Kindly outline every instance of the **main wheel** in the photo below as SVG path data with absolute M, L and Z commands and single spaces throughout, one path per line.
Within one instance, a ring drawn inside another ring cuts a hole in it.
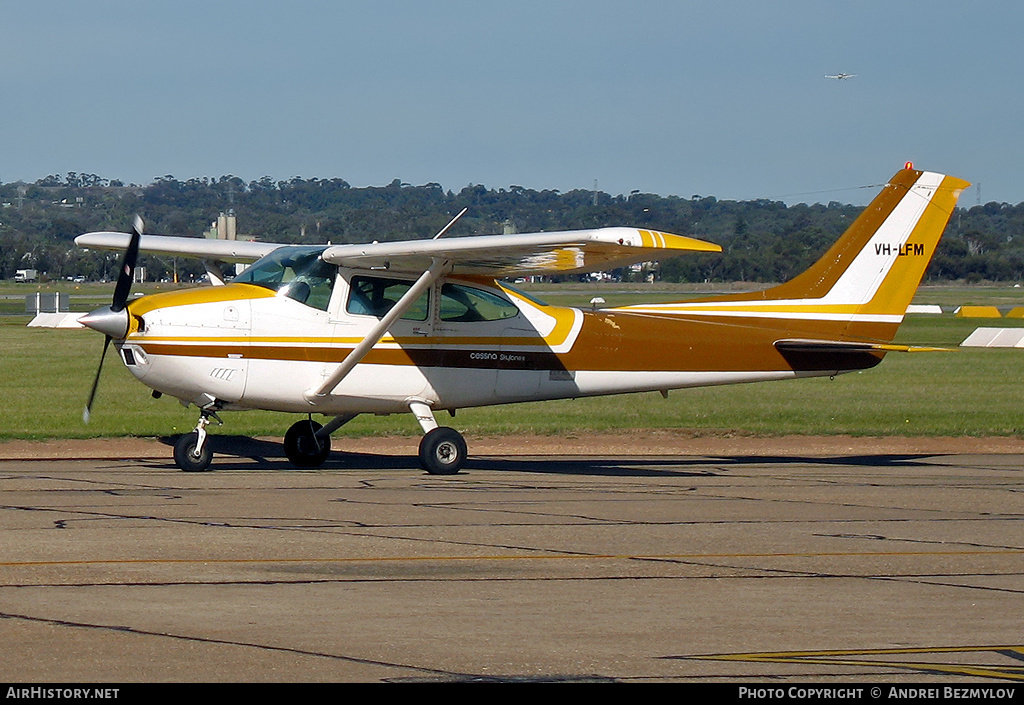
M 194 431 L 181 436 L 175 444 L 173 456 L 176 464 L 183 472 L 200 472 L 209 470 L 212 459 L 212 453 L 208 438 L 204 444 L 202 450 L 197 452 L 198 438 L 198 432 Z
M 284 439 L 284 446 L 285 454 L 293 465 L 302 468 L 314 468 L 319 467 L 325 462 L 331 451 L 330 436 L 319 438 L 315 435 L 323 426 L 313 420 L 309 419 L 296 422 L 288 430 Z
M 467 457 L 467 445 L 462 435 L 457 431 L 448 427 L 438 427 L 424 435 L 419 445 L 419 459 L 421 467 L 431 474 L 446 475 L 457 474 L 462 467 Z

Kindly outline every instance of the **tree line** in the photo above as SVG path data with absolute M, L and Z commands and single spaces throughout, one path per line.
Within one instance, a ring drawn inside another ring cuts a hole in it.
M 813 263 L 859 214 L 861 207 L 838 203 L 789 205 L 773 200 L 728 201 L 709 196 L 666 196 L 637 192 L 622 196 L 587 190 L 537 190 L 514 186 L 496 189 L 472 184 L 456 192 L 434 183 L 412 185 L 396 180 L 386 186 L 354 187 L 340 178 L 245 181 L 234 176 L 180 180 L 168 174 L 142 186 L 75 172 L 53 175 L 32 183 L 0 183 L 0 278 L 11 279 L 17 269 L 33 268 L 53 279 L 78 276 L 94 279 L 111 278 L 118 259 L 110 253 L 84 252 L 72 245 L 74 236 L 94 230 L 126 231 L 135 212 L 143 216 L 150 233 L 200 236 L 222 212 L 235 212 L 238 232 L 260 240 L 289 243 L 342 243 L 431 237 L 465 206 L 470 210 L 447 236 L 511 232 L 535 232 L 622 225 L 660 230 L 710 240 L 723 246 L 723 254 L 674 257 L 660 262 L 656 277 L 673 282 L 784 282 Z M 1024 281 L 1024 204 L 991 203 L 956 209 L 925 278 L 930 281 Z M 197 263 L 148 257 L 143 260 L 150 277 L 168 277 L 175 268 L 180 275 L 198 275 L 202 270 Z M 631 272 L 620 272 L 625 278 L 642 276 Z

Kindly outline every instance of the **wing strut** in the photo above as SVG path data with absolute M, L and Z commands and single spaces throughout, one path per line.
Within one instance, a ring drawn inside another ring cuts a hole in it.
M 211 285 L 216 286 L 224 286 L 226 282 L 226 278 L 223 272 L 217 263 L 208 259 L 204 259 L 202 262 L 206 271 Z
M 431 264 L 390 310 L 379 321 L 355 348 L 345 358 L 319 388 L 307 391 L 304 396 L 311 403 L 328 396 L 389 330 L 392 324 L 402 316 L 425 291 L 450 269 L 450 264 L 447 259 L 433 258 Z

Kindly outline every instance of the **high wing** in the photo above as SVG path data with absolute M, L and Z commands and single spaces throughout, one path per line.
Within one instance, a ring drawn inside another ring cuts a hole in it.
M 447 260 L 453 273 L 496 277 L 601 271 L 687 252 L 721 252 L 719 245 L 692 238 L 650 230 L 621 227 L 543 233 L 473 236 L 428 240 L 411 240 L 328 246 L 321 257 L 329 263 L 359 268 L 383 268 L 394 272 L 423 273 L 436 260 Z M 236 241 L 154 235 L 143 235 L 139 246 L 140 252 L 240 263 L 252 262 L 286 245 L 275 243 Z M 128 233 L 94 232 L 78 236 L 75 241 L 80 248 L 124 250 L 130 241 Z
M 721 252 L 719 245 L 692 238 L 655 231 L 622 227 L 542 233 L 475 236 L 441 239 L 337 245 L 329 247 L 322 256 L 325 261 L 343 266 L 384 268 L 397 272 L 423 272 L 436 260 L 448 260 L 452 273 L 495 277 L 582 273 L 612 269 L 685 252 Z
M 251 263 L 281 247 L 281 244 L 246 241 L 218 240 L 214 239 L 142 234 L 139 246 L 141 252 L 162 255 L 216 260 L 233 263 Z M 127 248 L 130 237 L 128 233 L 112 232 L 92 232 L 75 237 L 75 242 L 78 247 L 122 251 Z

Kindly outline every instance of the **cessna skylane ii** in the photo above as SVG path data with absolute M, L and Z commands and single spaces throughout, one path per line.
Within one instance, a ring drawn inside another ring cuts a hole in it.
M 296 467 L 320 467 L 331 452 L 330 434 L 359 414 L 411 413 L 423 429 L 418 461 L 430 474 L 456 474 L 467 459 L 467 444 L 458 430 L 438 425 L 434 413 L 487 405 L 832 375 L 873 367 L 889 352 L 922 349 L 891 343 L 966 181 L 916 169 L 906 164 L 821 259 L 793 280 L 763 291 L 668 303 L 590 310 L 547 305 L 503 282 L 503 278 L 602 271 L 689 252 L 719 252 L 719 245 L 657 231 L 619 227 L 575 231 L 313 246 L 146 235 L 138 218 L 131 233 L 93 232 L 75 239 L 80 247 L 125 250 L 112 304 L 82 317 L 81 323 L 104 334 L 103 356 L 112 341 L 129 371 L 158 397 L 166 394 L 200 410 L 196 429 L 178 440 L 173 459 L 183 471 L 203 471 L 212 464 L 206 426 L 220 411 L 258 409 L 304 414 L 284 435 L 285 454 Z M 128 299 L 138 252 L 252 264 L 228 284 Z M 98 371 L 84 416 L 89 414 L 99 376 Z M 312 419 L 314 414 L 328 417 L 324 426 Z

